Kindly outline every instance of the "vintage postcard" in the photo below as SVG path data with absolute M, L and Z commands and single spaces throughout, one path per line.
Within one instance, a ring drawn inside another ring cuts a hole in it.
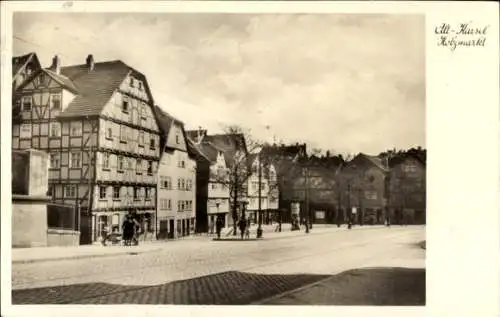
M 349 316 L 496 316 L 499 312 L 498 212 L 499 148 L 499 29 L 496 3 L 338 2 L 302 2 L 32 1 L 2 2 L 2 316 L 110 315 L 262 314 L 275 316 L 314 314 Z

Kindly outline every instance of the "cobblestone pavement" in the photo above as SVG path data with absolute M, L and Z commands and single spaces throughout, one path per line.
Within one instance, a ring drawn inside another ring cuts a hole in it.
M 369 228 L 358 230 L 347 230 L 343 228 L 334 228 L 321 234 L 296 236 L 285 239 L 240 242 L 230 241 L 193 240 L 170 244 L 166 243 L 161 251 L 135 255 L 125 255 L 115 257 L 40 263 L 14 264 L 12 270 L 13 303 L 100 303 L 128 303 L 223 304 L 250 303 L 311 283 L 326 276 L 359 267 L 374 266 L 426 267 L 422 249 L 415 244 L 425 239 L 425 227 L 411 227 Z
M 204 305 L 231 305 L 246 304 L 283 293 L 328 277 L 328 275 L 264 275 L 231 271 L 197 278 L 173 282 L 155 286 L 129 286 L 113 285 L 101 283 L 83 284 L 13 291 L 13 304 L 178 304 L 187 305 L 191 304 Z

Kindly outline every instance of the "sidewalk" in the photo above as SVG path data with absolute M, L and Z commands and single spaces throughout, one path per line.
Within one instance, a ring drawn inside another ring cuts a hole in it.
M 301 226 L 301 230 L 291 231 L 291 224 L 282 224 L 282 232 L 275 231 L 276 225 L 262 225 L 263 236 L 260 240 L 271 240 L 294 237 L 309 235 L 325 234 L 326 232 L 342 231 L 348 230 L 346 225 L 339 226 L 332 224 L 314 224 L 313 227 L 307 235 L 305 232 L 305 227 Z M 231 228 L 227 229 L 221 233 L 221 239 L 215 241 L 230 241 L 241 240 L 239 230 L 237 235 L 233 237 Z M 350 230 L 377 229 L 386 228 L 382 225 L 366 225 L 364 226 L 355 226 Z M 252 225 L 250 229 L 250 239 L 245 240 L 256 241 L 256 232 L 259 225 Z M 212 238 L 216 238 L 214 234 Z
M 200 236 L 189 236 L 174 240 L 143 241 L 137 246 L 132 246 L 112 245 L 102 246 L 101 244 L 85 245 L 70 247 L 45 247 L 23 248 L 13 248 L 11 252 L 12 258 L 12 264 L 23 264 L 39 262 L 67 260 L 117 256 L 129 254 L 134 255 L 148 252 L 152 252 L 162 250 L 168 244 L 189 240 L 200 239 L 206 239 L 206 237 Z

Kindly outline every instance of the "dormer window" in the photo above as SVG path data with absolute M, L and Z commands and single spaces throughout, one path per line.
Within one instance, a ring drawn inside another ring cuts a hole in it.
M 130 87 L 134 87 L 135 85 L 135 81 L 133 77 L 130 77 L 130 83 L 129 81 Z

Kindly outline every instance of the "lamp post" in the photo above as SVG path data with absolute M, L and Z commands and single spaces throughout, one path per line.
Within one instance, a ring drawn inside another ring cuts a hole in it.
M 311 227 L 310 226 L 311 218 L 310 220 L 309 200 L 309 183 L 308 185 L 309 179 L 309 172 L 307 167 L 304 167 L 303 170 L 304 174 L 305 198 L 305 204 L 306 224 L 306 233 L 309 233 Z

